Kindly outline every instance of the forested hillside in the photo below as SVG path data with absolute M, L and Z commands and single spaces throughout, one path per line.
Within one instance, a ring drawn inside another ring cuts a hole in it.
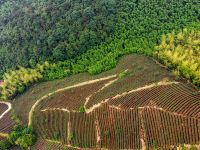
M 119 0 L 83 0 L 85 1 L 77 0 L 38 0 L 34 1 L 30 0 L 9 0 L 5 2 L 1 2 L 0 9 L 0 63 L 0 76 L 8 69 L 14 69 L 18 66 L 33 67 L 39 62 L 46 60 L 54 61 L 70 59 L 75 57 L 90 49 L 93 46 L 98 45 L 104 41 L 106 41 L 106 43 L 97 47 L 94 47 L 95 51 L 106 51 L 104 52 L 100 52 L 103 57 L 109 52 L 114 51 L 122 47 L 129 51 L 151 54 L 154 46 L 160 38 L 161 34 L 170 32 L 174 29 L 180 29 L 189 23 L 198 21 L 200 12 L 199 9 L 200 5 L 198 0 L 189 1 L 177 0 L 178 1 L 158 0 L 141 1 L 135 0 L 129 1 Z
M 0 5 L 0 56 L 0 74 L 1 74 L 8 69 L 14 69 L 18 66 L 33 67 L 39 62 L 46 60 L 52 60 L 57 61 L 72 58 L 84 52 L 92 46 L 97 45 L 106 39 L 114 30 L 114 23 L 116 11 L 116 0 L 83 0 L 85 1 L 79 0 L 38 0 L 34 1 L 28 0 L 8 0 Z

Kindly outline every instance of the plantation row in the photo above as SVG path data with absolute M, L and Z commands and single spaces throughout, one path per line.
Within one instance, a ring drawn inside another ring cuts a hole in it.
M 40 139 L 38 140 L 37 140 L 36 144 L 30 149 L 33 150 L 79 150 L 76 148 L 74 148 L 66 146 L 60 143 L 49 141 Z
M 193 117 L 200 118 L 200 113 L 199 115 L 200 109 L 199 101 L 200 99 L 200 93 L 194 89 L 187 86 L 188 85 L 182 84 L 173 84 L 169 85 L 163 85 L 157 86 L 139 91 L 130 93 L 116 98 L 111 99 L 107 102 L 111 105 L 117 106 L 124 109 L 129 108 L 144 107 L 142 106 L 152 105 L 157 106 L 170 111 Z
M 34 115 L 33 126 L 38 135 L 42 138 L 51 140 L 60 141 L 64 144 L 69 144 L 76 147 L 87 148 L 98 148 L 121 149 L 138 149 L 142 148 L 141 138 L 145 141 L 146 147 L 152 148 L 157 147 L 169 147 L 172 145 L 176 146 L 180 144 L 198 144 L 200 140 L 200 120 L 189 117 L 185 117 L 168 112 L 153 108 L 149 107 L 140 108 L 136 109 L 132 109 L 122 110 L 110 107 L 108 104 L 104 104 L 92 112 L 88 114 L 84 113 L 72 112 L 66 112 L 59 110 L 54 110 L 40 111 Z
M 192 118 L 187 117 L 183 117 L 179 115 L 176 115 L 166 112 L 152 108 L 145 108 L 143 113 L 143 117 L 145 129 L 145 133 L 147 138 L 147 146 L 150 147 L 154 146 L 155 147 L 167 147 L 171 145 L 178 146 L 178 144 L 183 144 L 181 143 L 190 144 L 198 144 L 200 140 L 200 120 Z
M 39 106 L 41 109 L 58 108 L 66 108 L 71 111 L 73 110 L 77 110 L 82 106 L 83 106 L 86 100 L 86 98 L 93 94 L 103 87 L 106 84 L 110 81 L 115 79 L 115 77 L 112 78 L 100 81 L 94 83 L 88 84 L 70 89 L 60 92 L 57 93 L 45 100 L 46 101 Z
M 95 111 L 99 126 L 100 130 L 100 135 L 101 139 L 100 143 L 100 147 L 105 147 L 111 149 L 137 149 L 141 148 L 140 137 L 140 122 L 138 112 L 138 110 L 116 110 L 115 108 L 111 108 L 106 104 L 99 108 Z
M 12 130 L 15 124 L 16 124 L 14 120 L 10 119 L 12 118 L 11 113 L 10 111 L 9 113 L 7 113 L 4 117 L 0 119 L 0 133 L 10 133 Z
M 174 76 L 169 72 L 165 69 L 156 64 L 154 61 L 148 58 L 143 56 L 134 55 L 127 61 L 129 61 L 129 65 L 124 68 L 128 69 L 127 73 L 116 82 L 115 82 L 98 93 L 93 95 L 90 99 L 89 103 L 86 106 L 86 108 L 89 108 L 105 99 L 109 98 L 121 93 L 142 87 L 146 85 L 148 85 L 164 80 L 164 79 L 170 81 L 174 80 Z
M 1 104 L 0 102 L 0 115 L 7 110 L 8 106 L 5 104 Z

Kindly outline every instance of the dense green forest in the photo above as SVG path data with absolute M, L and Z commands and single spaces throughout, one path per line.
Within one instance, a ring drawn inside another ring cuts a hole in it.
M 9 0 L 1 3 L 0 10 L 0 61 L 0 74 L 1 74 L 8 69 L 14 69 L 18 66 L 30 67 L 34 67 L 37 63 L 45 60 L 54 61 L 69 59 L 81 54 L 91 47 L 100 43 L 106 39 L 114 30 L 114 26 L 116 10 L 116 1 L 114 0 L 74 0 L 34 0 L 36 1 L 28 0 Z
M 0 31 L 0 59 L 1 75 L 8 69 L 13 69 L 19 66 L 28 67 L 33 69 L 19 68 L 19 71 L 8 71 L 4 76 L 5 85 L 0 90 L 3 91 L 3 99 L 22 92 L 26 87 L 37 81 L 51 80 L 66 77 L 66 76 L 82 72 L 88 72 L 92 74 L 97 74 L 115 67 L 119 58 L 123 55 L 133 53 L 137 53 L 152 56 L 156 50 L 155 46 L 161 42 L 161 38 L 163 34 L 174 32 L 181 32 L 183 28 L 197 28 L 199 31 L 200 9 L 200 5 L 199 0 L 188 1 L 184 0 L 178 0 L 174 1 L 168 0 L 97 0 L 77 0 L 73 1 L 67 0 L 40 0 L 34 1 L 11 1 L 1 4 Z M 33 70 L 39 76 L 26 79 Z M 44 63 L 47 59 L 50 63 Z

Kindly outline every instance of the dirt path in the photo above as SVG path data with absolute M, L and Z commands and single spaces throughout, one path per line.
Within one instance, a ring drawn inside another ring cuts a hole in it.
M 141 139 L 140 139 L 142 147 L 141 150 L 146 150 L 146 145 L 148 144 L 145 143 L 146 137 L 144 129 L 144 122 L 143 117 L 142 113 L 143 115 L 143 110 L 139 110 L 139 114 L 141 122 L 140 135 Z
M 29 121 L 28 125 L 30 126 L 32 123 L 32 116 L 35 109 L 41 102 L 50 96 L 51 96 L 59 92 L 67 90 L 72 88 L 79 87 L 81 86 L 90 84 L 105 80 L 110 79 L 118 76 L 117 75 L 117 74 L 109 76 L 106 77 L 93 80 L 91 80 L 84 82 L 71 86 L 70 86 L 63 88 L 57 90 L 44 96 L 38 100 L 36 102 L 31 108 L 30 112 L 29 113 Z
M 104 89 L 112 84 L 119 79 L 117 78 L 113 80 L 112 80 L 104 85 L 103 87 L 89 96 L 87 97 L 84 105 L 86 109 L 86 106 L 90 100 L 91 97 L 96 94 L 100 92 Z
M 0 115 L 0 119 L 2 119 L 12 108 L 12 107 L 11 103 L 7 102 L 0 101 L 0 104 L 4 104 L 8 106 L 7 110 L 5 111 L 3 111 L 5 112 Z
M 161 81 L 161 82 L 150 84 L 152 85 L 147 85 L 143 87 L 138 88 L 127 92 L 125 92 L 121 94 L 119 94 L 115 96 L 104 100 L 99 103 L 96 104 L 91 107 L 92 108 L 86 109 L 86 113 L 89 113 L 93 111 L 97 108 L 101 106 L 102 103 L 106 103 L 107 102 L 111 99 L 120 98 L 118 97 L 124 96 L 131 93 L 136 92 L 147 89 L 152 88 L 156 86 L 165 85 L 177 84 L 180 82 L 165 82 Z

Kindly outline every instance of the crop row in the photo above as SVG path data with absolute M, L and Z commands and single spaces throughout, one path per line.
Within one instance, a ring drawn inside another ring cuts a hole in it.
M 12 130 L 15 124 L 15 121 L 11 119 L 12 117 L 11 116 L 11 112 L 10 112 L 8 113 L 4 116 L 4 117 L 0 119 L 0 133 L 10 133 Z
M 5 104 L 1 104 L 0 102 L 0 115 L 5 111 L 7 110 L 8 106 Z
M 39 139 L 38 141 L 37 139 L 37 143 L 30 149 L 33 150 L 79 150 L 76 148 L 74 148 L 66 146 L 60 143 L 50 141 Z
M 148 107 L 133 109 L 118 109 L 111 107 L 107 104 L 103 104 L 103 105 L 96 109 L 92 112 L 88 114 L 87 113 L 71 112 L 66 112 L 59 110 L 52 110 L 42 111 L 34 115 L 33 126 L 37 132 L 39 136 L 45 139 L 54 140 L 60 141 L 65 144 L 69 144 L 73 146 L 84 148 L 95 148 L 122 149 L 139 149 L 142 147 L 141 138 L 145 141 L 146 146 L 150 148 L 155 147 L 169 147 L 172 145 L 176 146 L 180 144 L 197 144 L 200 140 L 200 120 L 190 117 L 186 117 L 152 107 Z
M 198 144 L 200 140 L 200 120 L 193 118 L 184 117 L 180 115 L 175 115 L 171 113 L 156 109 L 152 108 L 144 108 L 143 111 L 142 115 L 144 122 L 144 128 L 146 136 L 147 146 L 150 147 L 168 147 L 171 145 L 179 146 L 177 145 L 181 144 Z
M 59 108 L 66 108 L 71 111 L 73 110 L 77 110 L 82 106 L 83 106 L 86 100 L 86 98 L 93 94 L 103 87 L 105 84 L 114 79 L 115 78 L 111 78 L 101 81 L 100 81 L 93 83 L 76 87 L 60 92 L 57 93 L 49 97 L 41 104 L 40 109 Z
M 99 126 L 100 130 L 100 136 L 101 138 L 100 147 L 105 147 L 111 149 L 137 149 L 141 148 L 140 137 L 140 122 L 138 114 L 138 110 L 118 110 L 114 108 L 109 107 L 106 103 L 104 105 L 97 109 L 95 113 L 98 119 Z
M 130 93 L 126 95 L 116 98 L 110 99 L 108 103 L 110 104 L 108 105 L 114 105 L 124 109 L 131 108 L 141 107 L 149 105 L 155 105 L 164 109 L 174 112 L 183 114 L 188 116 L 195 117 L 199 118 L 200 107 L 199 103 L 200 97 L 200 93 L 191 88 L 190 88 L 183 84 L 173 84 L 169 85 L 163 85 L 157 86 L 139 91 Z
M 95 125 L 95 117 L 94 113 L 86 114 L 84 113 L 70 112 L 70 117 L 69 115 L 70 121 L 70 134 L 69 141 L 71 145 L 84 148 L 90 147 L 91 148 L 95 148 L 97 143 L 96 142 L 97 137 Z
M 135 89 L 161 81 L 165 79 L 168 80 L 174 80 L 174 77 L 168 72 L 164 69 L 159 66 L 160 65 L 155 65 L 155 62 L 147 58 L 138 56 L 136 57 L 133 56 L 131 60 L 129 60 L 129 62 L 128 67 L 126 67 L 128 70 L 124 77 L 121 78 L 116 82 L 112 84 L 100 92 L 92 96 L 90 101 L 86 107 L 89 108 L 96 104 L 96 103 L 100 103 L 101 101 L 112 97 L 119 94 Z

